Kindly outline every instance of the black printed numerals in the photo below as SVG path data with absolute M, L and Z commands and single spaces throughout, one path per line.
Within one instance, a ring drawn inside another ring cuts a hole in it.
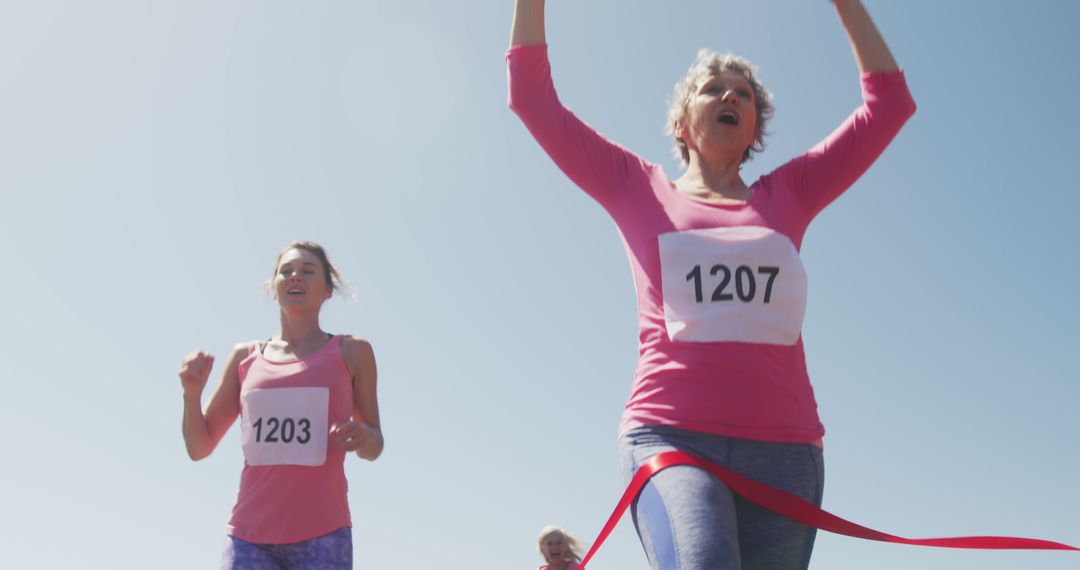
M 289 418 L 280 419 L 275 417 L 267 417 L 264 425 L 264 418 L 260 417 L 252 426 L 256 431 L 256 443 L 266 442 L 271 443 L 290 443 L 294 441 L 300 444 L 307 444 L 311 439 L 311 422 L 306 418 L 295 419 Z M 267 429 L 264 440 L 263 427 Z
M 758 281 L 752 268 L 744 265 L 739 266 L 733 271 L 725 264 L 715 264 L 709 271 L 709 275 L 714 277 L 720 274 L 720 281 L 713 291 L 711 297 L 711 301 L 716 302 L 731 301 L 737 297 L 740 301 L 748 303 L 755 299 L 758 287 Z M 779 267 L 773 266 L 757 266 L 757 276 L 768 276 L 764 288 L 763 302 L 767 305 L 770 301 L 774 282 L 779 273 Z M 704 303 L 702 265 L 696 265 L 686 276 L 686 281 L 692 281 L 694 285 L 696 302 Z M 726 292 L 734 280 L 734 293 Z

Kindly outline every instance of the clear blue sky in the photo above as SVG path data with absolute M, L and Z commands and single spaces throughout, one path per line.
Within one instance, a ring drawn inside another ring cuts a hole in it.
M 612 222 L 554 168 L 506 107 L 504 54 L 512 10 L 511 0 L 247 1 L 37 0 L 0 6 L 0 231 L 4 241 L 0 344 L 3 367 L 1 533 L 6 566 L 14 568 L 216 568 L 242 462 L 235 428 L 207 461 L 189 462 L 180 438 L 179 360 L 199 347 L 222 357 L 235 342 L 273 335 L 278 311 L 261 289 L 279 247 L 298 237 L 322 242 L 358 292 L 355 303 L 331 302 L 324 309 L 324 328 L 369 337 L 378 355 L 386 452 L 378 462 L 348 461 L 358 568 L 534 568 L 536 532 L 546 524 L 562 524 L 585 541 L 592 540 L 621 491 L 615 433 L 636 357 L 635 304 L 628 266 Z M 803 246 L 811 293 L 804 337 L 826 435 L 826 509 L 902 536 L 1016 533 L 1080 544 L 1078 302 L 1076 151 L 1079 147 L 1077 3 L 1062 1 L 866 2 L 906 72 L 920 110 L 869 174 L 812 225 Z M 556 84 L 569 106 L 610 137 L 677 173 L 662 127 L 666 97 L 700 47 L 737 51 L 758 63 L 778 107 L 769 148 L 746 168 L 750 180 L 816 143 L 858 104 L 857 74 L 839 23 L 826 1 L 549 1 L 548 27 Z M 1076 553 L 992 553 L 919 549 L 820 535 L 813 569 L 1056 570 L 1080 565 Z M 647 567 L 628 520 L 589 567 L 597 570 Z

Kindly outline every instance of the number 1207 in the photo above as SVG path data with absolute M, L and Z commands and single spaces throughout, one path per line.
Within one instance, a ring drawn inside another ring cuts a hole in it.
M 726 264 L 715 264 L 709 271 L 709 275 L 714 277 L 720 274 L 720 281 L 713 290 L 710 300 L 716 302 L 731 301 L 737 296 L 740 301 L 748 303 L 755 299 L 758 287 L 758 281 L 752 268 L 745 265 L 738 266 L 733 272 Z M 768 276 L 764 286 L 763 303 L 768 304 L 771 299 L 773 284 L 779 272 L 779 266 L 757 266 L 757 276 Z M 704 303 L 702 265 L 697 265 L 686 275 L 686 281 L 693 281 L 696 303 Z M 734 280 L 734 293 L 726 292 L 731 285 Z

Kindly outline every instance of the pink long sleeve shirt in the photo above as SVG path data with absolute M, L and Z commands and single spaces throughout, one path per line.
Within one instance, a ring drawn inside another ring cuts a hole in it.
M 731 205 L 706 204 L 678 192 L 661 167 L 604 138 L 560 103 L 554 88 L 545 44 L 513 47 L 507 52 L 509 105 L 561 170 L 609 213 L 618 228 L 628 255 L 637 296 L 639 323 L 639 358 L 631 391 L 623 416 L 621 431 L 644 425 L 669 425 L 689 430 L 762 441 L 814 443 L 825 435 L 806 368 L 801 332 L 807 293 L 806 274 L 798 256 L 803 236 L 812 218 L 856 181 L 888 145 L 915 109 L 902 72 L 862 74 L 863 104 L 831 134 L 814 148 L 753 182 L 749 201 Z

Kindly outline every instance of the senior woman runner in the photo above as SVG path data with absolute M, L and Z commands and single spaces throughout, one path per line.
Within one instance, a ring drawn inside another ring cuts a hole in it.
M 660 167 L 601 136 L 561 104 L 552 83 L 545 39 L 544 0 L 517 0 L 508 54 L 509 105 L 556 164 L 611 215 L 623 239 L 633 274 L 639 313 L 639 361 L 620 429 L 620 451 L 627 478 L 651 455 L 676 449 L 689 452 L 820 505 L 823 486 L 822 427 L 806 370 L 801 333 L 807 290 L 806 275 L 798 255 L 809 221 L 850 186 L 873 163 L 916 109 L 903 75 L 863 5 L 857 0 L 835 0 L 835 8 L 850 41 L 861 75 L 863 104 L 820 144 L 747 185 L 739 167 L 763 146 L 764 125 L 772 110 L 769 93 L 756 79 L 753 67 L 742 58 L 702 51 L 687 76 L 676 85 L 667 125 L 687 170 L 673 182 Z M 746 502 L 702 470 L 681 465 L 658 473 L 642 491 L 631 510 L 650 565 L 657 570 L 804 569 L 808 567 L 816 531 Z
M 365 460 L 375 460 L 383 451 L 376 386 L 376 364 L 371 344 L 360 337 L 325 333 L 318 324 L 322 306 L 340 287 L 340 277 L 321 245 L 296 240 L 278 254 L 271 286 L 280 309 L 280 330 L 267 341 L 244 342 L 235 346 L 221 375 L 220 382 L 204 409 L 199 404 L 215 358 L 201 351 L 185 357 L 179 373 L 184 393 L 182 432 L 189 456 L 196 461 L 209 455 L 239 415 L 241 422 L 241 443 L 245 459 L 237 500 L 227 527 L 228 537 L 222 558 L 222 570 L 301 569 L 312 570 L 349 569 L 353 567 L 350 512 L 343 464 L 346 454 L 353 452 Z

